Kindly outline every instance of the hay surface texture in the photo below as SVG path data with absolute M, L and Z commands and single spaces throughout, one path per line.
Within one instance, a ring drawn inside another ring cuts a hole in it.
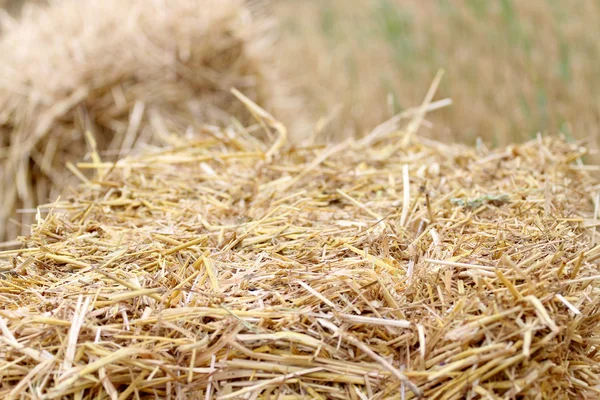
M 82 185 L 70 199 L 47 207 L 22 250 L 1 253 L 0 308 L 0 398 L 74 398 L 306 399 L 408 399 L 599 398 L 599 249 L 593 199 L 599 183 L 588 176 L 577 160 L 585 151 L 577 145 L 547 138 L 497 151 L 450 146 L 393 133 L 325 148 L 285 149 L 270 153 L 254 143 L 246 130 L 206 130 L 203 137 L 180 147 L 153 151 L 115 163 L 80 163 L 79 168 L 96 168 L 99 177 Z
M 0 215 L 0 242 L 29 231 L 30 214 L 24 213 L 23 228 L 8 219 L 20 220 L 16 209 L 30 209 L 55 197 L 72 174 L 64 167 L 68 161 L 79 161 L 85 149 L 84 131 L 93 131 L 99 149 L 105 156 L 123 154 L 140 142 L 173 143 L 168 134 L 174 130 L 183 135 L 188 126 L 197 123 L 231 123 L 231 114 L 245 123 L 249 116 L 245 108 L 230 95 L 232 86 L 267 108 L 280 109 L 292 101 L 279 98 L 284 86 L 274 70 L 271 49 L 272 24 L 242 0 L 184 0 L 180 1 L 112 0 L 64 0 L 52 2 L 49 7 L 29 8 L 18 22 L 4 18 L 0 40 L 0 181 L 2 188 Z

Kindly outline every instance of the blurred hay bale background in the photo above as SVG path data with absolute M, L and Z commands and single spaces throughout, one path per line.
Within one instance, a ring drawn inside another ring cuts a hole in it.
M 437 128 L 430 135 L 449 140 L 473 143 L 478 136 L 493 144 L 504 144 L 533 137 L 538 132 L 559 133 L 580 138 L 593 138 L 598 145 L 600 116 L 600 105 L 596 99 L 600 89 L 599 70 L 600 44 L 590 27 L 600 25 L 600 2 L 573 3 L 565 0 L 504 1 L 390 0 L 309 0 L 305 1 L 283 0 L 274 3 L 273 8 L 285 27 L 282 49 L 290 54 L 282 60 L 290 60 L 290 73 L 311 99 L 316 115 L 329 113 L 339 105 L 337 118 L 332 121 L 331 134 L 345 136 L 367 132 L 394 113 L 418 104 L 437 70 L 444 67 L 446 73 L 438 94 L 453 99 L 453 105 L 429 116 Z M 295 62 L 298 54 L 302 55 L 302 63 Z
M 17 209 L 30 209 L 58 195 L 67 185 L 72 174 L 64 167 L 69 161 L 80 160 L 89 148 L 84 138 L 84 131 L 91 131 L 104 158 L 126 153 L 138 143 L 163 143 L 175 140 L 170 134 L 173 130 L 180 132 L 197 123 L 229 124 L 233 115 L 244 124 L 250 115 L 245 107 L 229 93 L 232 86 L 276 114 L 292 102 L 291 98 L 282 94 L 285 89 L 275 70 L 271 52 L 272 22 L 257 12 L 255 3 L 238 0 L 185 0 L 176 2 L 133 0 L 64 0 L 52 3 L 47 7 L 28 7 L 17 21 L 5 17 L 2 24 L 0 78 L 0 179 L 3 189 L 0 216 L 0 241 L 28 231 L 32 213 L 25 213 L 14 221 Z M 18 14 L 18 4 L 11 4 L 10 12 Z

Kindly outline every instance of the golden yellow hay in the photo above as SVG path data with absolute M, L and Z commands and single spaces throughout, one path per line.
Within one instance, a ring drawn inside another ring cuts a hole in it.
M 0 252 L 0 398 L 49 398 L 330 399 L 597 398 L 599 394 L 600 246 L 597 233 L 600 183 L 585 171 L 595 168 L 578 162 L 586 150 L 577 144 L 544 137 L 498 150 L 444 145 L 393 129 L 377 131 L 359 142 L 350 140 L 327 147 L 292 148 L 282 143 L 259 147 L 245 128 L 207 129 L 193 141 L 109 163 L 90 161 L 75 166 L 99 172 L 66 199 L 43 207 L 24 249 Z M 265 124 L 281 129 L 268 115 L 255 109 Z
M 290 104 L 289 98 L 280 97 L 285 88 L 273 66 L 271 47 L 272 36 L 271 21 L 241 0 L 186 0 L 174 2 L 163 0 L 62 0 L 45 7 L 27 9 L 21 20 L 4 23 L 0 44 L 0 178 L 2 192 L 0 214 L 0 241 L 28 232 L 33 208 L 40 203 L 56 197 L 72 176 L 65 167 L 69 161 L 80 160 L 86 148 L 85 131 L 93 132 L 102 159 L 125 154 L 138 143 L 177 143 L 188 127 L 202 124 L 231 124 L 231 114 L 246 124 L 251 113 L 229 92 L 236 88 L 275 113 Z M 22 208 L 27 210 L 22 221 L 15 213 Z

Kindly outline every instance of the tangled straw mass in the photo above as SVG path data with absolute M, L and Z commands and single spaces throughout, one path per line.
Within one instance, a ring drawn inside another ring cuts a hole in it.
M 293 147 L 281 143 L 269 148 L 251 135 L 268 124 L 223 130 L 207 127 L 186 144 L 156 149 L 112 163 L 95 156 L 77 167 L 96 171 L 96 178 L 84 181 L 70 197 L 42 207 L 24 249 L 0 252 L 0 354 L 6 361 L 0 369 L 1 397 L 77 398 L 199 398 L 361 399 L 422 398 L 435 399 L 488 398 L 596 398 L 599 391 L 599 261 L 597 181 L 578 160 L 587 152 L 580 145 L 546 137 L 498 150 L 450 146 L 409 135 L 403 130 L 387 129 L 357 141 L 350 140 L 331 146 Z
M 301 108 L 278 76 L 270 45 L 269 22 L 254 1 L 64 0 L 24 12 L 21 21 L 3 21 L 0 47 L 0 181 L 3 187 L 0 220 L 0 263 L 0 398 L 13 399 L 325 399 L 594 399 L 600 397 L 600 245 L 599 241 L 600 185 L 597 166 L 582 162 L 589 150 L 580 142 L 541 135 L 527 143 L 496 149 L 443 144 L 417 135 L 426 113 L 448 104 L 447 100 L 432 101 L 439 74 L 422 107 L 405 111 L 360 139 L 324 144 L 297 144 L 297 128 L 286 129 L 289 123 L 303 123 Z M 279 114 L 294 117 L 280 122 Z

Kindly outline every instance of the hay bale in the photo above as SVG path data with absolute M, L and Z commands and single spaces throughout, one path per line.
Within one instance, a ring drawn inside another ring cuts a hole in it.
M 464 398 L 595 398 L 600 384 L 598 238 L 598 183 L 578 161 L 586 150 L 557 138 L 540 138 L 524 144 L 496 150 L 455 146 L 379 131 L 359 142 L 349 141 L 328 147 L 281 149 L 269 162 L 243 129 L 223 131 L 208 128 L 202 140 L 109 163 L 81 163 L 77 166 L 100 171 L 96 179 L 80 186 L 70 199 L 45 207 L 24 250 L 0 252 L 0 316 L 1 396 L 57 398 L 73 394 L 83 399 L 136 395 L 140 397 L 237 399 L 242 398 L 328 399 L 397 398 L 459 399 Z
M 22 227 L 8 221 L 21 208 L 30 209 L 58 195 L 72 176 L 65 168 L 67 161 L 80 160 L 87 151 L 83 131 L 92 130 L 99 149 L 107 154 L 122 155 L 138 143 L 169 142 L 171 131 L 184 132 L 187 127 L 199 123 L 229 124 L 233 114 L 245 124 L 249 115 L 239 101 L 232 101 L 230 90 L 233 86 L 275 112 L 290 103 L 280 97 L 285 89 L 274 70 L 270 48 L 273 24 L 255 10 L 256 4 L 239 0 L 186 0 L 174 2 L 163 0 L 150 1 L 140 0 L 64 0 L 51 3 L 48 8 L 28 8 L 20 21 L 5 22 L 0 44 L 0 182 L 3 188 L 0 213 L 0 241 L 28 232 L 32 213 L 25 214 Z

